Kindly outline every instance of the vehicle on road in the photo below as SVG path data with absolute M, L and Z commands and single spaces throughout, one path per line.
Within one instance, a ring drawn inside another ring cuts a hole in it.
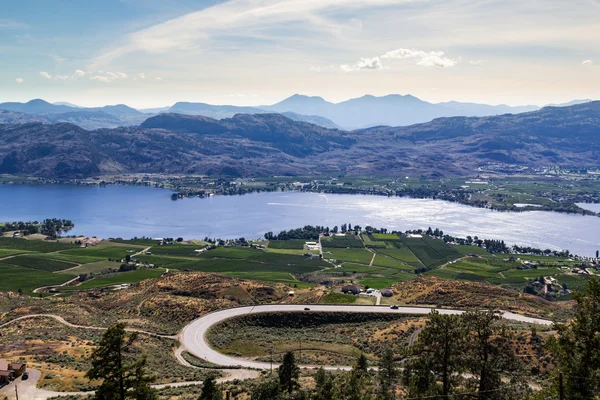
M 24 372 L 22 376 L 22 380 L 27 380 L 29 377 L 29 372 Z
M 396 310 L 400 308 L 396 305 L 392 305 L 391 307 L 390 305 L 390 309 Z
M 310 308 L 306 307 L 305 306 L 304 311 L 310 311 Z

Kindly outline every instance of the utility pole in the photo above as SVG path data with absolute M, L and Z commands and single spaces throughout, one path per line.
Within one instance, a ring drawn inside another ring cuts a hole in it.
M 560 400 L 565 400 L 564 385 L 563 378 L 563 374 L 561 371 L 559 374 L 559 396 Z
M 270 348 L 270 362 L 271 376 L 273 373 L 273 345 L 271 345 Z
M 15 390 L 16 400 L 17 400 L 19 399 L 18 394 L 18 388 L 16 384 L 15 386 Z

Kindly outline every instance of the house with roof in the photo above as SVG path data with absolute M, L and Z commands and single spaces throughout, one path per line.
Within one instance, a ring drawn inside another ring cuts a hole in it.
M 20 376 L 22 376 L 26 371 L 26 364 L 22 363 L 10 363 L 6 360 L 0 359 L 0 385 L 8 384 Z

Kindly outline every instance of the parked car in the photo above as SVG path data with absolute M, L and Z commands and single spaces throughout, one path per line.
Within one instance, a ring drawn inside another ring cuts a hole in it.
M 305 306 L 304 311 L 310 311 L 310 308 L 306 307 Z
M 400 308 L 396 305 L 392 305 L 391 307 L 390 305 L 390 309 L 396 310 Z
M 29 377 L 29 372 L 24 372 L 22 376 L 22 380 L 27 380 Z

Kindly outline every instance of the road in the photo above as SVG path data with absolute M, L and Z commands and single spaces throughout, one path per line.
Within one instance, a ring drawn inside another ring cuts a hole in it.
M 386 306 L 309 305 L 263 305 L 261 306 L 233 308 L 210 313 L 194 321 L 184 328 L 180 336 L 180 342 L 187 351 L 197 357 L 218 365 L 231 367 L 238 366 L 243 368 L 264 369 L 270 369 L 270 364 L 231 357 L 220 353 L 210 347 L 206 339 L 206 334 L 212 326 L 227 319 L 248 314 L 270 312 L 286 312 L 303 311 L 305 307 L 310 308 L 311 312 L 321 311 L 332 312 L 390 313 L 401 314 L 424 315 L 429 314 L 433 309 L 416 307 L 400 307 L 395 311 Z M 545 325 L 552 325 L 552 321 L 524 316 L 504 311 L 503 318 L 515 321 Z M 461 310 L 437 309 L 442 314 L 451 314 L 455 315 L 465 313 Z M 344 368 L 346 367 L 329 367 L 331 369 Z
M 0 389 L 0 398 L 6 397 L 10 400 L 16 400 L 15 386 L 18 390 L 19 400 L 46 400 L 52 397 L 75 395 L 93 394 L 93 392 L 58 392 L 37 388 L 37 384 L 41 377 L 41 371 L 34 369 L 28 369 L 30 379 L 23 381 L 20 377 L 12 383 Z M 226 375 L 221 378 L 217 379 L 217 383 L 233 381 L 233 380 L 254 379 L 259 375 L 258 371 L 248 370 L 231 370 L 222 372 Z M 192 381 L 188 382 L 181 382 L 165 384 L 151 385 L 156 389 L 164 389 L 168 387 L 181 387 L 203 385 L 203 381 Z
M 274 312 L 295 312 L 310 308 L 310 312 L 351 312 L 425 315 L 431 312 L 432 308 L 410 307 L 403 307 L 393 310 L 386 306 L 313 305 L 283 305 L 267 305 L 227 309 L 208 314 L 192 322 L 184 328 L 178 337 L 164 335 L 133 329 L 127 330 L 157 337 L 180 340 L 181 346 L 177 351 L 175 355 L 179 362 L 186 366 L 193 368 L 181 355 L 182 350 L 186 350 L 197 357 L 212 363 L 223 366 L 248 368 L 255 370 L 242 369 L 227 371 L 227 375 L 218 381 L 225 381 L 240 379 L 252 379 L 258 375 L 257 369 L 271 369 L 271 364 L 235 358 L 222 354 L 211 348 L 206 340 L 206 334 L 213 325 L 233 317 L 255 313 Z M 30 376 L 29 380 L 23 381 L 19 379 L 0 390 L 0 395 L 7 396 L 9 400 L 15 400 L 15 386 L 19 387 L 19 399 L 36 400 L 45 400 L 51 397 L 70 394 L 83 394 L 46 391 L 35 387 L 41 376 L 39 370 L 29 369 Z M 20 317 L 0 325 L 0 329 L 19 321 L 32 318 L 51 318 L 62 324 L 72 328 L 98 330 L 106 330 L 102 327 L 84 326 L 70 323 L 60 316 L 49 314 L 34 314 Z M 551 325 L 551 321 L 505 312 L 503 318 L 515 321 Z M 203 382 L 182 382 L 180 383 L 157 385 L 155 387 L 198 385 Z M 463 314 L 463 310 L 437 309 L 442 314 Z M 350 369 L 345 366 L 329 366 L 325 369 Z M 302 366 L 308 368 L 317 368 L 317 366 Z M 416 332 L 411 341 L 416 340 Z
M 94 330 L 98 330 L 103 331 L 107 328 L 90 326 L 85 326 L 73 324 L 67 321 L 62 317 L 57 315 L 47 314 L 32 314 L 30 315 L 22 316 L 0 325 L 0 329 L 5 327 L 11 324 L 22 320 L 36 318 L 49 318 L 53 319 L 62 324 L 72 328 Z M 155 337 L 176 340 L 179 338 L 174 336 L 159 334 L 137 329 L 126 328 L 125 331 L 130 332 L 135 332 Z

